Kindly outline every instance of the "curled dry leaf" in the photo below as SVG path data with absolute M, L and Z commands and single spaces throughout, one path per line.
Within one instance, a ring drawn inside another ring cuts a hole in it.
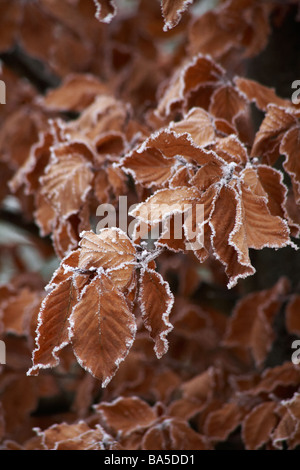
M 268 18 L 274 7 L 272 5 L 264 4 L 263 5 L 256 1 L 246 0 L 239 2 L 235 0 L 229 0 L 220 4 L 217 8 L 207 11 L 206 13 L 195 19 L 191 27 L 189 35 L 190 43 L 190 49 L 193 53 L 200 51 L 205 54 L 209 54 L 213 57 L 220 58 L 235 49 L 242 51 L 245 56 L 251 56 L 255 55 L 265 47 L 270 30 Z
M 196 432 L 183 420 L 179 418 L 167 418 L 149 429 L 144 436 L 142 442 L 142 450 L 149 450 L 208 450 L 209 446 L 205 437 Z
M 277 423 L 278 418 L 275 413 L 276 408 L 277 404 L 271 401 L 269 402 L 265 402 L 258 405 L 247 415 L 243 422 L 242 429 L 243 440 L 245 443 L 247 450 L 256 450 L 260 448 L 265 444 L 270 441 L 270 437 Z
M 133 244 L 126 234 L 120 230 L 115 228 L 103 229 L 97 235 L 90 231 L 81 233 L 82 238 L 80 242 L 80 251 L 78 263 L 79 268 L 85 270 L 103 268 L 109 275 L 115 285 L 121 290 L 126 288 L 132 280 L 135 266 L 136 254 L 136 250 Z
M 44 300 L 39 315 L 39 322 L 37 330 L 37 336 L 36 340 L 37 346 L 33 353 L 33 366 L 28 372 L 29 375 L 34 375 L 38 373 L 41 368 L 55 367 L 59 362 L 58 352 L 69 343 L 68 320 L 77 297 L 71 276 L 69 277 L 52 290 Z
M 210 412 L 205 422 L 205 435 L 210 439 L 220 441 L 226 440 L 230 433 L 234 431 L 240 423 L 242 415 L 241 411 L 236 403 L 227 403 L 218 410 Z
M 112 431 L 116 435 L 129 434 L 139 429 L 147 428 L 158 419 L 154 410 L 144 401 L 137 397 L 121 397 L 108 404 L 104 402 L 95 406 L 96 412 L 100 414 L 101 418 L 104 422 L 106 427 Z
M 278 97 L 274 89 L 265 86 L 254 80 L 246 79 L 247 78 L 236 77 L 234 81 L 238 88 L 251 102 L 255 102 L 256 106 L 261 110 L 266 112 L 269 104 L 274 104 L 278 106 L 285 107 L 291 106 L 291 102 L 282 98 Z
M 95 429 L 91 429 L 84 421 L 79 421 L 78 423 L 72 424 L 62 423 L 53 425 L 45 430 L 35 429 L 36 433 L 40 437 L 42 446 L 46 450 L 102 450 L 106 449 L 108 444 L 113 442 L 113 439 L 97 424 Z
M 140 282 L 139 302 L 145 326 L 149 331 L 151 336 L 155 343 L 155 351 L 158 358 L 160 358 L 168 351 L 168 342 L 166 338 L 167 334 L 174 328 L 169 321 L 169 315 L 174 303 L 174 297 L 167 282 L 165 282 L 160 274 L 152 269 L 145 268 L 141 271 L 139 283 Z
M 275 448 L 281 449 L 284 440 L 291 444 L 290 448 L 293 448 L 299 445 L 299 430 L 300 408 L 300 404 L 299 393 L 295 393 L 291 399 L 281 401 L 277 411 L 281 414 L 281 419 L 278 425 L 274 431 L 272 437 L 272 441 Z
M 41 104 L 48 109 L 64 111 L 71 111 L 80 112 L 82 111 L 93 102 L 97 95 L 106 94 L 108 91 L 107 87 L 93 76 L 85 74 L 75 74 L 70 76 L 69 74 L 60 87 L 50 90 L 44 98 Z
M 81 155 L 76 153 L 72 155 L 68 154 L 68 147 L 65 150 L 61 149 L 60 155 L 54 159 L 45 170 L 45 175 L 41 177 L 42 193 L 45 196 L 59 216 L 66 218 L 79 211 L 86 199 L 88 193 L 91 188 L 91 183 L 93 178 L 93 174 L 86 160 Z
M 189 4 L 193 3 L 193 0 L 174 0 L 176 1 L 168 0 L 161 0 L 162 11 L 165 23 L 164 30 L 166 31 L 172 28 L 177 25 L 180 20 L 182 14 L 187 8 Z

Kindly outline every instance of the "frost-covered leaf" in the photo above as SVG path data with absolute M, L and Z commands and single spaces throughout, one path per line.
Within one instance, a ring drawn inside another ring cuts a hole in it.
M 142 442 L 142 450 L 206 450 L 209 448 L 206 438 L 192 429 L 185 420 L 178 418 L 166 418 L 148 430 L 144 436 Z
M 234 162 L 238 164 L 247 164 L 249 159 L 245 145 L 240 141 L 236 135 L 232 134 L 228 136 L 218 140 L 215 144 L 210 147 L 221 158 L 228 163 Z
M 292 398 L 285 400 L 281 400 L 279 408 L 278 406 L 278 411 L 281 415 L 281 419 L 278 425 L 274 431 L 272 437 L 272 442 L 275 447 L 281 449 L 284 440 L 288 444 L 293 448 L 299 445 L 299 430 L 300 408 L 300 393 L 295 393 Z
M 299 204 L 300 202 L 300 154 L 299 150 L 300 136 L 300 126 L 297 125 L 286 132 L 282 140 L 280 147 L 280 153 L 285 155 L 284 168 L 291 178 L 292 181 L 294 194 L 296 203 Z
M 212 440 L 216 440 L 221 441 L 226 440 L 230 433 L 233 432 L 240 423 L 242 415 L 241 411 L 237 405 L 234 401 L 233 403 L 225 403 L 220 409 L 210 412 L 205 422 L 205 435 Z
M 107 92 L 107 87 L 91 75 L 77 74 L 67 76 L 63 83 L 57 88 L 50 90 L 46 95 L 42 102 L 43 105 L 50 109 L 65 111 L 65 110 L 72 111 L 83 111 L 86 107 L 90 105 L 98 94 L 103 94 Z
M 199 193 L 196 188 L 182 187 L 179 188 L 158 190 L 144 202 L 143 202 L 138 205 L 131 211 L 131 215 L 144 222 L 154 224 L 175 213 L 182 213 L 189 208 L 190 205 L 197 200 Z
M 230 287 L 236 284 L 237 280 L 248 276 L 255 272 L 251 264 L 249 256 L 246 236 L 244 234 L 237 239 L 238 228 L 243 226 L 243 220 L 241 215 L 240 202 L 236 191 L 230 187 L 223 186 L 215 199 L 213 208 L 211 212 L 210 223 L 212 230 L 212 241 L 214 254 L 225 266 L 226 273 L 230 280 L 228 286 Z
M 210 10 L 196 18 L 191 27 L 189 36 L 191 53 L 197 53 L 200 51 L 204 54 L 208 54 L 215 58 L 220 58 L 233 51 L 236 52 L 236 47 L 239 53 L 251 57 L 259 53 L 266 45 L 270 29 L 268 19 L 269 14 L 272 9 L 272 5 L 264 4 L 261 5 L 256 2 L 248 1 L 238 2 L 234 0 L 225 2 L 221 2 L 218 7 Z
M 66 218 L 79 211 L 87 197 L 88 192 L 91 188 L 91 183 L 93 178 L 93 174 L 87 162 L 81 154 L 63 154 L 55 161 L 49 165 L 46 169 L 45 175 L 41 177 L 42 192 L 60 216 Z
M 246 417 L 243 422 L 242 428 L 242 432 L 243 440 L 246 446 L 246 450 L 257 450 L 269 441 L 271 434 L 277 423 L 277 418 L 275 414 L 276 406 L 277 406 L 275 402 L 270 401 L 268 402 L 264 402 L 258 405 L 254 408 L 251 411 Z
M 198 90 L 204 90 L 205 97 L 205 101 L 209 104 L 210 100 L 210 96 L 216 87 L 222 83 L 222 79 L 225 74 L 225 70 L 210 57 L 211 56 L 200 54 L 198 50 L 196 54 L 191 60 L 175 71 L 169 84 L 160 98 L 157 108 L 158 115 L 169 115 L 179 107 L 179 108 L 188 100 L 191 95 L 194 98 L 193 92 L 199 95 L 200 91 Z M 201 108 L 201 101 L 196 105 Z M 195 106 L 194 102 L 191 106 Z M 207 109 L 208 105 L 204 108 Z
M 156 421 L 157 416 L 154 410 L 144 401 L 137 397 L 121 397 L 110 403 L 103 402 L 98 405 L 95 405 L 94 409 L 99 413 L 106 427 L 108 427 L 114 434 L 128 434 L 139 429 L 147 428 Z
M 78 267 L 85 270 L 101 268 L 108 272 L 110 277 L 117 287 L 121 289 L 126 287 L 132 279 L 135 267 L 136 250 L 132 242 L 124 232 L 116 228 L 104 228 L 97 234 L 91 231 L 81 233 L 82 238 L 80 242 L 80 251 Z
M 33 314 L 38 309 L 42 299 L 37 293 L 27 288 L 23 288 L 16 294 L 11 296 L 5 301 L 1 303 L 0 312 L 0 317 L 2 317 L 5 330 L 7 332 L 22 336 L 22 335 L 26 336 L 30 334 L 30 325 Z
M 290 109 L 283 108 L 272 104 L 269 104 L 267 112 L 257 133 L 256 133 L 251 152 L 251 156 L 255 157 L 255 156 L 259 157 L 263 156 L 268 163 L 273 164 L 277 159 L 279 155 L 280 144 L 286 132 L 297 124 L 297 119 Z
M 212 97 L 210 106 L 209 111 L 215 116 L 226 120 L 230 123 L 234 123 L 236 117 L 237 117 L 245 112 L 247 103 L 244 97 L 237 89 L 230 85 L 224 85 L 215 91 Z
M 215 139 L 216 134 L 214 125 L 213 118 L 210 114 L 201 108 L 197 107 L 198 108 L 193 108 L 185 115 L 183 120 L 170 125 L 170 128 L 174 130 L 178 134 L 186 133 L 190 134 L 196 146 L 205 146 L 212 143 Z M 177 148 L 177 153 L 186 156 L 184 152 L 180 152 L 180 148 Z
M 37 428 L 35 430 L 38 436 L 41 438 L 42 444 L 45 450 L 103 450 L 106 448 L 103 441 L 109 441 L 109 437 L 99 425 L 96 425 L 95 429 L 91 429 L 85 421 L 79 421 L 78 423 L 70 424 L 63 422 L 60 424 L 55 424 L 42 431 Z
M 68 321 L 73 307 L 76 303 L 78 298 L 78 293 L 75 288 L 71 275 L 59 284 L 47 295 L 42 303 L 38 318 L 38 324 L 36 342 L 37 346 L 33 353 L 32 361 L 33 365 L 27 375 L 37 375 L 40 369 L 54 367 L 59 363 L 59 351 L 69 343 Z
M 96 11 L 95 16 L 100 22 L 109 23 L 110 23 L 112 19 L 115 15 L 117 11 L 116 7 L 115 2 L 114 0 L 94 0 L 94 2 L 96 7 Z
M 296 366 L 290 361 L 285 361 L 282 365 L 276 366 L 272 368 L 268 368 L 264 370 L 261 376 L 261 380 L 250 390 L 251 395 L 255 395 L 269 393 L 276 391 L 280 387 L 287 387 L 296 386 L 299 384 L 300 376 L 300 369 Z
M 164 281 L 161 275 L 152 269 L 147 268 L 142 270 L 140 276 L 140 283 L 139 302 L 144 323 L 155 343 L 155 351 L 158 358 L 160 358 L 168 351 L 168 342 L 166 338 L 167 334 L 171 331 L 173 327 L 169 320 L 169 316 L 174 302 L 174 298 L 168 283 Z
M 137 182 L 141 183 L 145 187 L 160 186 L 169 180 L 173 172 L 172 170 L 174 165 L 174 159 L 166 158 L 161 151 L 161 150 L 154 147 L 147 148 L 147 145 L 146 148 L 141 148 L 125 157 L 122 164 L 122 168 L 128 173 L 132 175 Z
M 112 281 L 103 273 L 94 278 L 82 291 L 79 301 L 74 307 L 70 319 L 70 336 L 74 352 L 80 365 L 101 381 L 103 388 L 108 384 L 116 372 L 120 364 L 126 357 L 134 341 L 136 330 L 136 323 L 135 318 L 127 306 L 126 300 L 121 291 L 117 289 Z
M 166 31 L 172 28 L 177 25 L 180 20 L 182 14 L 194 0 L 161 0 L 161 5 L 164 19 L 165 23 L 164 30 Z
M 274 104 L 283 107 L 287 107 L 291 105 L 290 101 L 278 97 L 276 93 L 274 88 L 270 88 L 265 86 L 254 80 L 249 79 L 245 78 L 237 77 L 234 81 L 238 88 L 243 94 L 247 96 L 248 100 L 255 103 L 258 108 L 263 111 L 267 111 L 269 104 Z

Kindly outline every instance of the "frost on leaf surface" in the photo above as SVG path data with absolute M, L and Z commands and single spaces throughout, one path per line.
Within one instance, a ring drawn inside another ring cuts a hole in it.
M 121 290 L 132 282 L 135 256 L 135 249 L 132 243 L 124 233 L 117 229 L 106 229 L 100 235 L 96 235 L 92 232 L 84 232 L 81 246 L 62 260 L 60 266 L 50 281 L 48 288 L 49 292 L 43 302 L 40 310 L 36 341 L 37 347 L 33 354 L 33 366 L 28 373 L 32 375 L 37 373 L 42 368 L 54 367 L 59 363 L 58 352 L 65 346 L 71 343 L 79 363 L 102 381 L 103 385 L 107 384 L 128 352 L 134 340 L 136 327 L 135 318 L 129 309 L 125 298 Z
M 82 238 L 80 242 L 80 250 L 78 267 L 85 270 L 102 268 L 108 272 L 111 278 L 115 283 L 117 287 L 121 289 L 126 287 L 132 279 L 136 252 L 132 242 L 124 232 L 116 228 L 106 228 L 101 230 L 98 235 L 91 231 L 82 233 Z
M 110 22 L 115 15 L 116 13 L 116 8 L 115 1 L 113 0 L 94 0 L 95 6 L 96 6 L 96 10 L 95 17 L 100 21 L 106 23 L 110 23 Z
M 182 14 L 194 0 L 161 0 L 161 5 L 164 19 L 165 23 L 164 30 L 166 31 L 171 28 L 177 25 L 180 20 Z
M 84 288 L 82 292 L 81 300 L 74 308 L 70 320 L 70 334 L 74 352 L 80 365 L 87 370 L 94 376 L 101 380 L 103 387 L 107 385 L 115 373 L 120 363 L 127 355 L 131 347 L 134 340 L 136 329 L 135 317 L 128 308 L 125 298 L 121 292 L 115 287 L 113 283 L 105 274 L 101 274 L 94 279 L 91 283 Z
M 39 321 L 37 331 L 37 339 L 36 337 L 37 347 L 33 353 L 33 366 L 28 373 L 33 376 L 42 368 L 54 367 L 59 363 L 58 352 L 69 343 L 68 326 L 68 319 L 71 313 L 72 308 L 76 301 L 76 292 L 73 284 L 72 277 L 68 277 L 51 291 L 43 301 L 39 314 Z
M 146 268 L 141 270 L 140 281 L 140 288 L 139 301 L 145 326 L 149 331 L 151 336 L 155 343 L 155 351 L 158 358 L 167 352 L 168 346 L 168 342 L 166 338 L 167 334 L 171 331 L 173 327 L 169 321 L 169 315 L 174 303 L 174 298 L 167 283 L 163 279 L 159 273 L 149 268 Z
M 91 187 L 91 182 L 93 178 L 93 174 L 86 161 L 80 154 L 65 154 L 63 153 L 54 159 L 45 170 L 45 174 L 41 179 L 42 188 L 42 193 L 47 199 L 55 211 L 61 216 L 65 218 L 79 211 L 83 204 Z M 70 152 L 67 147 L 64 151 Z

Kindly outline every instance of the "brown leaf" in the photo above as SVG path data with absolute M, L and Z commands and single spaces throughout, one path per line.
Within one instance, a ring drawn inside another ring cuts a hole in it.
M 170 115 L 175 110 L 188 100 L 192 100 L 192 106 L 199 106 L 208 109 L 208 106 L 201 106 L 203 100 L 209 104 L 210 96 L 214 90 L 222 81 L 225 71 L 219 64 L 215 63 L 211 57 L 200 54 L 198 50 L 197 53 L 191 60 L 175 71 L 168 85 L 160 98 L 156 112 L 160 116 Z M 200 100 L 203 93 L 204 97 Z
M 270 88 L 263 85 L 254 80 L 252 80 L 245 78 L 237 77 L 234 81 L 240 91 L 247 96 L 248 100 L 255 103 L 257 107 L 261 110 L 266 112 L 269 104 L 274 104 L 278 106 L 285 107 L 291 106 L 290 101 L 281 98 L 277 96 L 274 88 Z
M 268 164 L 273 164 L 277 159 L 279 155 L 281 142 L 284 135 L 288 130 L 297 124 L 297 120 L 291 111 L 291 109 L 287 109 L 270 104 L 268 110 L 260 127 L 256 135 L 251 152 L 251 156 L 255 157 L 259 157 L 263 156 Z M 295 139 L 295 131 L 293 131 L 293 136 Z
M 212 398 L 213 392 L 215 385 L 215 378 L 214 369 L 211 367 L 207 369 L 207 370 L 200 374 L 195 376 L 188 381 L 183 383 L 181 386 L 183 393 L 184 398 L 192 399 L 196 399 L 200 404 L 207 403 Z
M 293 448 L 295 446 L 299 443 L 299 431 L 300 409 L 300 393 L 295 393 L 291 399 L 281 401 L 278 411 L 281 415 L 282 419 L 281 419 L 272 436 L 273 445 L 277 448 L 282 448 L 282 441 L 286 441 L 288 444 L 291 443 Z
M 247 154 L 247 150 L 244 144 L 238 139 L 236 135 L 232 134 L 227 137 L 218 140 L 215 145 L 211 145 L 211 149 L 215 151 L 218 156 L 228 163 L 232 162 L 236 162 L 238 164 L 247 164 L 249 159 Z
M 264 196 L 255 194 L 251 190 L 248 185 L 242 185 L 243 216 L 244 222 L 243 228 L 246 233 L 247 241 L 249 248 L 261 249 L 264 247 L 269 247 L 278 248 L 290 244 L 289 233 L 289 229 L 286 221 L 280 217 L 271 215 L 268 209 Z
M 43 99 L 42 104 L 49 109 L 63 111 L 75 111 L 79 112 L 83 110 L 92 103 L 97 95 L 107 93 L 107 87 L 92 75 L 69 74 L 59 87 L 50 90 Z
M 258 165 L 257 170 L 257 174 L 260 183 L 266 193 L 268 200 L 268 208 L 271 214 L 279 216 L 282 218 L 286 218 L 291 226 L 297 226 L 294 222 L 290 220 L 286 212 L 285 207 L 287 196 L 287 189 L 283 182 L 282 173 L 275 169 L 267 165 Z
M 207 417 L 204 427 L 205 431 L 205 435 L 210 439 L 220 441 L 226 440 L 230 433 L 233 432 L 240 423 L 242 415 L 241 411 L 236 403 L 225 403 L 220 409 L 211 412 Z
M 104 442 L 102 441 L 108 437 L 104 430 L 98 425 L 96 425 L 96 429 L 92 429 L 83 421 L 79 421 L 78 423 L 70 424 L 63 422 L 60 424 L 55 424 L 43 431 L 36 429 L 37 435 L 41 437 L 43 447 L 47 450 L 101 450 L 105 449 Z
M 199 108 L 193 108 L 185 115 L 184 119 L 171 125 L 170 128 L 174 130 L 178 134 L 186 133 L 190 134 L 197 147 L 198 146 L 205 146 L 212 143 L 215 138 L 215 129 L 213 119 L 211 115 L 203 109 Z M 182 152 L 182 156 L 186 156 L 186 152 Z M 177 153 L 179 153 L 179 149 L 177 149 Z
M 108 384 L 118 369 L 120 362 L 124 360 L 128 353 L 134 341 L 136 330 L 136 325 L 135 318 L 128 308 L 125 297 L 123 295 L 106 275 L 103 273 L 94 278 L 82 291 L 80 299 L 73 309 L 70 319 L 70 335 L 74 352 L 80 365 L 101 381 L 103 388 Z
M 229 186 L 223 186 L 216 196 L 211 213 L 210 224 L 213 234 L 212 240 L 215 257 L 225 265 L 225 271 L 229 278 L 228 287 L 233 287 L 239 278 L 244 278 L 254 273 L 255 271 L 251 264 L 247 246 L 247 239 L 245 235 L 237 237 L 239 227 L 244 228 L 240 213 L 238 193 Z
M 171 416 L 183 419 L 189 420 L 191 419 L 200 412 L 201 412 L 204 407 L 203 403 L 199 402 L 194 399 L 194 400 L 186 398 L 183 398 L 172 401 L 168 408 L 168 413 Z
M 3 321 L 6 333 L 7 331 L 20 336 L 24 335 L 26 336 L 30 334 L 30 322 L 34 312 L 38 308 L 42 298 L 34 292 L 27 288 L 23 288 L 15 295 L 1 305 L 1 309 L 3 316 Z
M 193 1 L 194 0 L 161 0 L 162 11 L 165 23 L 164 28 L 164 32 L 172 28 L 178 24 L 183 13 Z
M 78 295 L 71 276 L 59 284 L 47 295 L 42 303 L 38 318 L 38 324 L 36 342 L 37 346 L 33 353 L 32 359 L 33 365 L 27 375 L 37 375 L 40 369 L 54 367 L 59 363 L 59 359 L 58 354 L 62 348 L 69 344 L 69 331 L 68 333 L 69 323 L 68 321 L 73 307 L 78 299 Z
M 230 49 L 236 40 L 241 40 L 242 33 L 241 22 L 241 17 L 238 24 L 236 16 L 235 14 L 232 18 L 231 28 L 228 27 L 217 9 L 213 9 L 215 10 L 209 11 L 197 18 L 192 25 L 189 33 L 190 51 L 194 54 L 199 52 L 210 55 L 213 57 L 219 57 Z
M 262 375 L 260 382 L 249 391 L 253 395 L 257 395 L 262 393 L 266 393 L 275 392 L 278 387 L 283 387 L 298 386 L 300 378 L 300 371 L 291 361 L 287 361 L 281 365 L 271 368 L 265 369 Z
M 272 442 L 274 447 L 278 449 L 282 449 L 282 445 L 283 441 L 288 442 L 295 437 L 298 427 L 298 421 L 290 414 L 288 410 L 286 410 L 281 419 L 278 425 L 274 431 L 272 435 Z
M 1 159 L 3 161 L 9 162 L 9 167 L 16 169 L 25 163 L 30 153 L 30 149 L 38 139 L 39 134 L 43 129 L 46 124 L 47 117 L 43 114 L 39 108 L 26 104 L 21 106 L 7 117 L 1 126 L 0 135 Z
M 209 110 L 214 116 L 224 119 L 230 123 L 234 123 L 236 117 L 244 113 L 245 113 L 247 104 L 245 99 L 243 95 L 231 85 L 224 85 L 216 90 L 212 96 L 210 105 Z
M 72 151 L 66 147 L 59 157 L 48 165 L 45 171 L 45 175 L 41 177 L 42 193 L 48 200 L 56 211 L 59 216 L 66 218 L 73 214 L 77 213 L 83 205 L 91 188 L 91 184 L 93 176 L 89 163 L 80 153 L 67 154 Z
M 201 435 L 193 430 L 187 423 L 187 422 L 179 418 L 166 418 L 156 425 L 150 428 L 143 437 L 142 444 L 142 449 L 145 450 L 208 450 L 208 445 L 206 439 Z
M 269 401 L 270 402 L 265 402 L 258 405 L 254 408 L 251 411 L 246 417 L 243 422 L 242 429 L 242 436 L 247 450 L 257 450 L 269 441 L 272 432 L 277 423 L 278 419 L 275 414 L 276 404 L 277 403 Z
M 189 41 L 190 39 L 190 53 L 196 53 L 200 52 L 219 58 L 233 51 L 243 52 L 243 56 L 249 57 L 258 54 L 265 47 L 270 30 L 268 19 L 269 14 L 272 9 L 272 5 L 265 4 L 261 5 L 251 0 L 243 0 L 238 2 L 234 0 L 232 0 L 222 3 L 217 7 L 208 11 L 199 17 L 194 21 L 190 30 Z
M 121 289 L 125 289 L 131 283 L 135 268 L 135 264 L 136 251 L 132 242 L 124 232 L 117 228 L 103 228 L 98 235 L 90 231 L 86 231 L 81 234 L 79 262 L 78 267 L 85 270 L 103 268 L 109 275 L 116 286 Z
M 158 190 L 145 201 L 141 203 L 132 210 L 129 214 L 146 223 L 154 224 L 176 213 L 183 213 L 195 200 L 199 194 L 196 188 L 181 187 L 174 189 L 166 189 Z
M 147 269 L 142 269 L 140 276 L 140 283 L 139 302 L 144 323 L 155 343 L 154 349 L 158 358 L 160 358 L 168 351 L 168 342 L 166 338 L 167 334 L 174 328 L 169 321 L 169 316 L 174 302 L 174 298 L 168 283 L 164 281 L 161 275 L 152 269 L 145 268 Z
M 98 405 L 95 405 L 94 408 L 100 415 L 106 427 L 112 431 L 116 435 L 124 434 L 125 435 L 140 429 L 147 428 L 156 421 L 157 416 L 154 410 L 144 401 L 137 397 L 121 397 L 110 403 L 103 402 Z
M 272 324 L 275 316 L 282 302 L 281 297 L 288 291 L 288 284 L 284 278 L 277 282 L 273 288 L 255 293 L 249 294 L 237 303 L 229 322 L 227 331 L 224 340 L 224 344 L 231 346 L 238 346 L 250 349 L 257 366 L 261 366 L 271 348 L 274 338 L 274 332 L 272 328 Z
M 285 134 L 281 142 L 280 149 L 280 153 L 285 155 L 285 161 L 283 164 L 284 168 L 291 178 L 296 203 L 299 204 L 300 202 L 300 155 L 299 151 L 300 135 L 300 126 L 297 125 L 288 130 Z
M 144 149 L 139 149 L 131 153 L 125 157 L 122 163 L 122 167 L 127 173 L 132 175 L 135 180 L 143 185 L 144 187 L 149 188 L 153 186 L 161 186 L 169 180 L 173 172 L 172 170 L 175 163 L 173 159 L 166 158 L 160 150 L 154 147 L 146 148 Z

